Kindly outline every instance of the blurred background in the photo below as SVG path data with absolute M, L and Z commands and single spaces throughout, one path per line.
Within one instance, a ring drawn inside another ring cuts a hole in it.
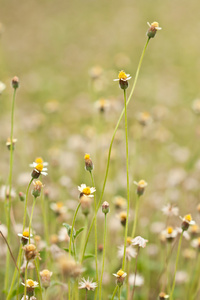
M 162 28 L 150 42 L 145 55 L 135 92 L 128 108 L 130 160 L 130 181 L 144 178 L 149 184 L 142 214 L 144 228 L 149 227 L 149 221 L 159 220 L 161 207 L 169 201 L 179 206 L 181 215 L 194 211 L 199 201 L 199 174 L 200 166 L 199 149 L 200 127 L 199 121 L 200 103 L 199 79 L 200 75 L 200 22 L 199 13 L 200 5 L 198 0 L 155 1 L 111 0 L 80 0 L 68 1 L 38 0 L 1 1 L 0 22 L 0 80 L 7 85 L 0 95 L 0 183 L 5 184 L 8 176 L 9 154 L 5 146 L 6 141 L 10 134 L 10 121 L 11 103 L 13 90 L 10 84 L 12 77 L 16 75 L 20 80 L 20 87 L 17 91 L 14 136 L 17 140 L 14 159 L 13 184 L 16 191 L 25 190 L 31 171 L 28 165 L 38 156 L 49 162 L 49 176 L 44 179 L 51 201 L 77 199 L 78 193 L 77 186 L 84 182 L 90 183 L 89 175 L 84 170 L 84 153 L 90 153 L 95 166 L 95 178 L 98 196 L 101 190 L 105 172 L 108 149 L 113 130 L 123 107 L 123 94 L 114 80 L 122 69 L 133 77 L 129 82 L 131 88 L 141 53 L 146 41 L 147 22 L 157 21 Z M 125 142 L 124 125 L 122 121 L 113 147 L 111 166 L 104 200 L 111 200 L 117 195 L 126 196 Z M 135 198 L 135 189 L 132 184 L 131 198 Z M 72 211 L 75 205 L 69 201 Z M 148 219 L 150 210 L 152 220 Z

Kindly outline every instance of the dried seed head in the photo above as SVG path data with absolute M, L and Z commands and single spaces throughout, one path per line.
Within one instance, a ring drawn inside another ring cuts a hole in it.
M 31 244 L 30 244 L 28 245 L 27 245 L 23 247 L 25 254 L 26 260 L 28 261 L 33 260 L 37 257 L 39 257 L 39 252 L 37 250 L 35 245 Z

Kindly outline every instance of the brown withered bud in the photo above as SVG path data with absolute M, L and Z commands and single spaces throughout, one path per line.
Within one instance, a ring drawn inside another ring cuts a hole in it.
M 16 89 L 19 87 L 19 78 L 16 76 L 14 76 L 12 80 L 12 86 L 15 90 Z

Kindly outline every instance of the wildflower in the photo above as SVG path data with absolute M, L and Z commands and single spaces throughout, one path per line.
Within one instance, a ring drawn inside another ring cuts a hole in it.
M 45 166 L 41 163 L 39 163 L 34 167 L 34 171 L 33 169 L 31 176 L 36 179 L 41 175 L 47 176 L 45 175 L 49 174 L 46 172 L 47 170 L 48 169 L 43 167 Z
M 172 217 L 170 216 L 177 216 L 179 213 L 179 208 L 172 205 L 173 204 L 168 203 L 167 205 L 162 208 L 162 211 L 164 215 Z
M 185 284 L 188 280 L 188 273 L 184 271 L 180 270 L 181 271 L 177 271 L 176 276 L 176 284 Z
M 11 141 L 11 140 L 12 139 L 8 138 L 6 144 L 6 145 L 9 151 L 11 147 L 11 143 L 12 145 L 12 150 L 14 150 L 16 142 L 17 142 L 17 139 L 13 138 L 12 140 L 12 144 Z
M 137 273 L 135 278 L 135 274 L 130 274 L 129 279 L 129 283 L 132 287 L 133 286 L 135 282 L 135 286 L 138 286 L 139 287 L 143 285 L 144 283 L 144 278 L 140 275 L 138 274 Z
M 121 212 L 119 215 L 120 221 L 123 226 L 127 225 L 126 224 L 127 214 L 126 212 Z
M 4 200 L 6 196 L 7 200 L 9 197 L 9 189 L 6 185 L 2 185 L 0 189 L 0 199 Z M 10 193 L 11 198 L 15 198 L 16 197 L 16 193 L 15 189 L 12 188 L 11 191 L 11 195 Z
M 128 88 L 128 80 L 132 79 L 131 78 L 130 74 L 127 74 L 122 70 L 119 72 L 118 79 L 114 79 L 114 81 L 119 81 L 119 84 L 120 88 L 124 90 Z
M 92 282 L 92 279 L 90 282 L 89 278 L 89 276 L 87 280 L 84 278 L 80 279 L 83 280 L 79 282 L 79 289 L 83 289 L 95 291 L 93 290 L 99 285 L 95 282 Z
M 162 300 L 170 298 L 169 297 L 169 295 L 165 294 L 167 293 L 161 292 L 159 295 L 159 299 Z
M 194 248 L 198 248 L 200 251 L 200 238 L 198 238 L 193 240 L 192 239 L 191 246 Z
M 150 24 L 148 21 L 147 23 L 149 27 L 148 31 L 147 32 L 147 36 L 150 38 L 148 39 L 153 38 L 154 38 L 156 34 L 157 30 L 161 30 L 163 28 L 159 27 L 159 23 L 158 22 L 154 22 Z
M 50 283 L 51 277 L 53 273 L 46 269 L 44 269 L 44 270 L 40 272 L 41 279 L 42 285 L 44 288 L 48 288 L 50 285 Z
M 66 206 L 64 206 L 63 202 L 59 202 L 55 203 L 51 203 L 50 206 L 50 207 L 54 212 L 57 216 L 59 216 L 66 213 L 67 209 Z
M 165 229 L 162 233 L 163 236 L 170 242 L 174 240 L 174 239 L 177 235 L 177 231 L 172 228 L 174 227 L 167 227 L 167 229 Z
M 135 258 L 137 255 L 137 251 L 132 246 L 128 246 L 127 245 L 126 250 L 125 256 L 126 260 L 130 261 L 132 259 L 130 258 Z M 124 252 L 124 245 L 120 246 L 118 248 L 118 256 L 119 258 L 123 258 Z
M 27 279 L 26 282 L 26 284 L 22 282 L 21 284 L 24 286 L 26 286 L 27 292 L 27 293 L 29 296 L 33 296 L 34 289 L 39 286 L 39 283 L 36 281 L 31 280 L 33 279 Z
M 29 232 L 27 229 L 25 232 L 24 230 L 22 234 L 20 233 L 17 235 L 22 238 L 21 239 L 22 245 L 26 245 L 28 243 L 29 237 Z M 30 238 L 31 237 L 34 235 L 30 234 Z
M 25 256 L 27 261 L 33 260 L 37 257 L 39 257 L 39 252 L 37 250 L 35 245 L 31 244 L 24 246 L 23 249 L 25 253 Z
M 90 213 L 92 200 L 91 201 L 91 197 L 86 196 L 83 194 L 80 198 L 81 210 L 82 208 L 82 213 L 86 216 Z
M 122 286 L 126 276 L 127 276 L 127 272 L 126 274 L 123 270 L 120 269 L 117 273 L 118 274 L 113 274 L 117 279 L 117 284 L 118 286 Z
M 196 257 L 196 253 L 194 249 L 187 248 L 183 250 L 183 257 L 188 260 L 191 259 L 195 259 Z
M 60 270 L 64 276 L 69 277 L 77 278 L 81 274 L 83 270 L 80 264 L 76 263 L 74 259 L 73 258 L 68 256 L 64 254 L 59 254 L 57 262 L 58 262 L 58 266 Z
M 32 195 L 36 198 L 40 196 L 41 192 L 41 190 L 44 186 L 40 180 L 35 181 L 33 182 L 34 188 L 32 191 Z
M 199 226 L 196 224 L 192 225 L 191 225 L 189 229 L 189 231 L 193 237 L 197 236 L 200 231 Z
M 181 227 L 183 231 L 189 230 L 188 229 L 190 225 L 194 225 L 195 223 L 196 222 L 192 220 L 192 218 L 191 214 L 187 214 L 189 215 L 185 215 L 182 219 L 182 217 L 180 217 L 183 222 L 182 221 Z
M 90 172 L 92 171 L 94 167 L 93 164 L 93 163 L 90 157 L 90 154 L 85 154 L 84 158 L 85 162 L 85 169 Z
M 146 247 L 146 243 L 149 241 L 145 239 L 140 236 L 138 236 L 136 237 L 132 240 L 132 245 L 138 245 L 140 247 L 145 248 Z
M 127 205 L 127 203 L 126 199 L 120 196 L 117 196 L 114 198 L 114 202 L 113 200 L 116 209 L 125 209 Z
M 48 162 L 44 162 L 42 158 L 41 157 L 37 157 L 33 163 L 29 165 L 31 168 L 35 168 L 38 164 L 42 164 L 44 167 L 48 166 Z
M 92 194 L 97 190 L 93 187 L 89 187 L 84 184 L 81 184 L 81 186 L 78 186 L 78 190 L 80 191 L 80 198 L 83 194 L 89 197 L 94 197 L 94 196 L 90 194 Z
M 14 76 L 12 80 L 12 87 L 16 90 L 19 86 L 19 78 L 16 76 Z
M 139 123 L 143 126 L 146 126 L 152 123 L 153 120 L 152 117 L 149 112 L 139 112 L 141 113 L 137 114 L 137 119 Z
M 183 230 L 181 227 L 176 227 L 176 230 L 178 234 L 180 234 L 183 232 L 183 237 L 187 240 L 190 240 L 190 236 L 188 232 L 186 231 L 182 232 L 184 231 Z
M 100 77 L 102 75 L 103 71 L 103 69 L 99 66 L 98 65 L 93 67 L 89 70 L 89 73 L 92 79 L 96 79 Z
M 136 186 L 137 184 L 137 192 L 138 196 L 144 195 L 143 194 L 145 190 L 145 188 L 148 184 L 145 180 L 141 180 L 138 182 L 135 181 L 133 182 Z
M 99 99 L 99 100 L 95 102 L 95 107 L 102 113 L 103 113 L 110 108 L 110 102 L 107 100 L 103 98 Z
M 0 81 L 0 94 L 5 90 L 6 86 L 3 82 Z
M 109 211 L 109 203 L 106 201 L 104 201 L 102 205 L 102 212 L 106 215 Z

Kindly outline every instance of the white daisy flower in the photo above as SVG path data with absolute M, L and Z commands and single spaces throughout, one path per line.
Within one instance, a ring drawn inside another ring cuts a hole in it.
M 5 90 L 6 86 L 3 82 L 0 81 L 0 94 Z
M 80 193 L 85 195 L 89 197 L 94 197 L 94 196 L 90 194 L 93 194 L 96 190 L 96 188 L 94 187 L 89 187 L 85 185 L 87 184 L 81 184 L 81 186 L 78 186 L 78 191 L 79 189 Z
M 126 246 L 126 252 L 125 256 L 128 261 L 132 260 L 131 259 L 131 258 L 135 258 L 137 255 L 137 251 L 132 246 L 128 246 L 127 248 Z M 124 245 L 120 246 L 118 248 L 118 256 L 119 258 L 123 258 L 124 252 Z
M 38 164 L 42 164 L 44 167 L 48 166 L 48 162 L 44 162 L 42 158 L 41 157 L 37 157 L 33 163 L 29 165 L 30 167 L 35 168 Z
M 99 285 L 95 282 L 92 282 L 92 280 L 89 280 L 89 276 L 87 280 L 84 278 L 83 277 L 79 283 L 79 289 L 85 289 L 94 291 L 94 289 Z
M 132 245 L 138 245 L 138 246 L 143 248 L 146 247 L 146 243 L 149 241 L 145 239 L 140 236 L 138 236 L 136 237 L 132 240 Z
M 169 203 L 160 210 L 162 211 L 164 215 L 172 217 L 170 216 L 177 216 L 179 213 L 179 208 L 172 205 L 172 204 Z

